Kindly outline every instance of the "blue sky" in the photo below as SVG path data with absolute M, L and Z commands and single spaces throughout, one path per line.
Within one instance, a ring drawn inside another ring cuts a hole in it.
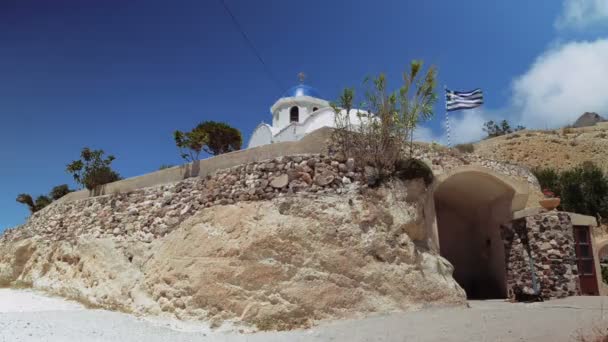
M 117 157 L 114 166 L 124 178 L 155 171 L 162 164 L 177 164 L 181 162 L 171 137 L 174 129 L 188 129 L 205 120 L 224 121 L 242 130 L 246 143 L 252 130 L 262 120 L 270 121 L 269 108 L 285 89 L 297 83 L 296 74 L 302 70 L 308 75 L 307 84 L 317 88 L 326 99 L 333 100 L 345 86 L 360 86 L 364 76 L 385 72 L 392 86 L 399 87 L 400 74 L 413 58 L 438 66 L 440 83 L 460 90 L 483 87 L 487 104 L 481 110 L 453 114 L 455 141 L 480 139 L 482 122 L 490 118 L 507 118 L 514 122 L 542 128 L 564 124 L 585 110 L 608 114 L 608 96 L 600 92 L 608 87 L 608 26 L 608 0 L 470 1 L 263 1 L 225 0 L 278 80 L 274 83 L 239 34 L 218 1 L 154 1 L 5 0 L 0 2 L 0 181 L 0 229 L 22 223 L 28 214 L 26 207 L 15 202 L 16 195 L 23 192 L 38 195 L 61 183 L 73 184 L 64 166 L 78 157 L 81 147 L 101 148 Z M 443 141 L 443 104 L 436 105 L 437 118 L 418 130 L 420 139 Z

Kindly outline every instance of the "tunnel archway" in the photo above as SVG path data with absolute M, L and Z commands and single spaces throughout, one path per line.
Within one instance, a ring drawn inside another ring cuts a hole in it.
M 521 193 L 513 183 L 488 169 L 477 167 L 463 167 L 443 177 L 435 187 L 434 195 L 439 249 L 441 255 L 450 261 L 454 267 L 454 278 L 463 287 L 469 299 L 507 298 L 505 253 L 499 225 L 511 222 L 513 211 L 521 209 Z

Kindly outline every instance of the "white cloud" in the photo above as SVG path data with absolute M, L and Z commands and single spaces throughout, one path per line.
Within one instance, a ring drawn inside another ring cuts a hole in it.
M 556 21 L 555 26 L 560 29 L 570 27 L 579 29 L 600 23 L 608 23 L 608 0 L 564 0 L 563 5 L 563 11 Z
M 608 39 L 602 39 L 592 42 L 572 42 L 552 48 L 537 58 L 528 71 L 514 80 L 513 85 L 512 111 L 521 115 L 519 122 L 530 128 L 553 128 L 571 124 L 585 111 L 593 111 L 603 114 L 608 113 L 608 96 L 605 91 L 608 87 Z
M 417 141 L 427 142 L 429 143 L 434 141 L 438 142 L 440 138 L 440 137 L 434 134 L 431 128 L 422 126 L 417 126 L 414 132 L 414 140 Z
M 461 143 L 474 142 L 480 140 L 486 135 L 483 129 L 483 125 L 486 121 L 491 120 L 488 114 L 478 109 L 474 109 L 461 112 L 454 112 L 450 113 L 450 140 L 453 145 Z M 444 118 L 442 118 L 441 128 L 442 132 L 436 135 L 431 128 L 423 126 L 418 126 L 414 132 L 414 141 L 435 142 L 445 145 L 447 145 L 446 123 Z
M 450 121 L 450 139 L 452 144 L 464 143 L 477 141 L 481 139 L 486 135 L 483 129 L 484 123 L 490 119 L 483 111 L 477 109 L 473 110 L 469 110 L 451 116 Z

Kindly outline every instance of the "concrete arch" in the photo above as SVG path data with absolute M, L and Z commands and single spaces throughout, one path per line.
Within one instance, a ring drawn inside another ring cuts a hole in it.
M 606 258 L 608 258 L 608 239 L 603 239 L 596 242 L 597 254 L 598 252 L 599 259 Z
M 529 187 L 527 183 L 519 181 L 505 175 L 500 174 L 488 168 L 475 165 L 465 165 L 454 169 L 445 174 L 438 175 L 433 184 L 433 191 L 435 194 L 441 187 L 445 191 L 446 185 L 450 186 L 458 182 L 459 187 L 471 188 L 480 190 L 479 195 L 489 198 L 495 196 L 498 192 L 507 191 L 513 193 L 511 204 L 511 212 L 516 212 L 525 208 L 529 195 Z
M 432 187 L 437 223 L 437 241 L 440 254 L 450 261 L 454 267 L 454 278 L 465 290 L 469 298 L 506 298 L 506 272 L 504 247 L 500 233 L 500 225 L 510 222 L 514 212 L 525 208 L 528 195 L 528 185 L 497 173 L 490 169 L 479 166 L 467 165 L 453 170 L 437 177 Z

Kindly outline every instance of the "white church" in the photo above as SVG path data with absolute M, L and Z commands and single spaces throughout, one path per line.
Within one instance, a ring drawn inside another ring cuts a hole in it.
M 306 135 L 322 127 L 335 127 L 335 113 L 329 102 L 321 98 L 317 90 L 302 83 L 289 89 L 271 106 L 270 111 L 272 115 L 272 124 L 268 124 L 263 122 L 256 127 L 249 141 L 248 148 L 279 142 L 300 140 Z M 360 122 L 359 116 L 357 114 L 357 109 L 352 109 L 349 116 L 351 124 L 356 125 Z M 303 74 L 299 74 L 300 81 L 303 82 Z M 342 115 L 346 115 L 346 111 L 342 109 Z

